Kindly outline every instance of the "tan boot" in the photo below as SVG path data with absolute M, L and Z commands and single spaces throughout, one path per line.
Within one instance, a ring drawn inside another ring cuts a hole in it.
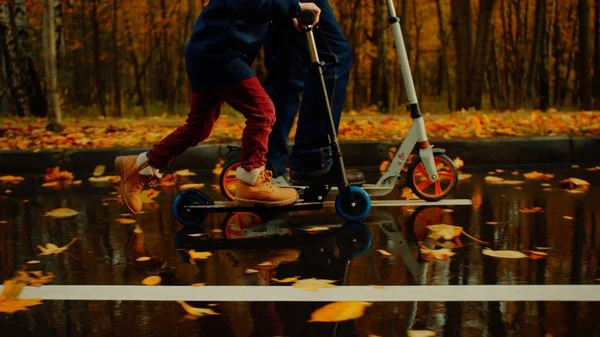
M 152 182 L 155 179 L 153 175 L 141 175 L 140 171 L 149 165 L 147 163 L 139 167 L 138 167 L 137 162 L 138 156 L 134 155 L 128 156 L 118 156 L 115 160 L 115 166 L 117 174 L 120 176 L 120 192 L 124 203 L 129 210 L 134 214 L 139 213 L 142 209 L 142 203 L 140 195 L 145 186 Z
M 280 188 L 273 184 L 272 171 L 265 171 L 264 168 L 256 169 L 251 172 L 246 171 L 241 167 L 237 169 L 237 177 L 239 180 L 236 187 L 236 195 L 234 203 L 238 206 L 285 206 L 295 203 L 299 197 L 298 192 L 293 188 Z

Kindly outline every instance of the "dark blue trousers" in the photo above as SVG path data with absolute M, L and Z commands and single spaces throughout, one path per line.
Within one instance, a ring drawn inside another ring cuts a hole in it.
M 267 160 L 275 166 L 278 175 L 286 174 L 285 160 L 288 155 L 288 136 L 299 108 L 298 124 L 293 148 L 289 160 L 291 170 L 303 171 L 328 169 L 332 161 L 329 144 L 327 111 L 322 98 L 322 91 L 319 78 L 310 70 L 310 60 L 305 33 L 296 31 L 291 24 L 286 22 L 271 29 L 265 45 L 265 65 L 269 73 L 264 83 L 265 88 L 276 108 L 276 122 L 270 135 Z M 316 0 L 312 1 L 322 10 L 319 23 L 314 33 L 320 60 L 325 63 L 324 74 L 337 133 L 343 107 L 352 61 L 352 51 L 327 0 Z

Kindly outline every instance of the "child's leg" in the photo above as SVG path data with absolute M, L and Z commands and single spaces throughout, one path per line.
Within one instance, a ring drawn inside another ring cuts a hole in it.
M 133 213 L 139 213 L 142 208 L 140 193 L 147 184 L 156 177 L 160 177 L 158 170 L 169 166 L 175 158 L 189 148 L 208 138 L 213 129 L 223 103 L 220 97 L 210 92 L 193 92 L 191 98 L 191 108 L 185 124 L 174 131 L 152 147 L 149 151 L 138 155 L 120 156 L 115 159 L 116 169 L 121 178 L 120 187 L 121 196 L 125 205 Z
M 298 198 L 297 190 L 289 188 L 285 189 L 279 188 L 272 184 L 270 173 L 265 172 L 266 156 L 268 145 L 268 139 L 275 120 L 275 109 L 273 103 L 256 77 L 253 77 L 243 81 L 215 91 L 220 97 L 235 109 L 241 112 L 246 119 L 246 126 L 243 132 L 242 140 L 241 166 L 236 172 L 239 182 L 236 188 L 236 204 L 278 206 L 287 205 L 295 202 Z

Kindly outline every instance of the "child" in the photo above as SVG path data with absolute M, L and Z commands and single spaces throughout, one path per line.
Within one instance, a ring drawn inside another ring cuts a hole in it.
M 273 184 L 271 172 L 265 169 L 268 138 L 275 120 L 275 110 L 272 102 L 250 67 L 265 40 L 270 20 L 281 17 L 293 20 L 295 27 L 299 25 L 297 18 L 302 10 L 312 10 L 319 17 L 320 9 L 312 3 L 300 3 L 296 0 L 211 0 L 197 20 L 185 52 L 187 71 L 191 87 L 191 108 L 185 123 L 146 152 L 138 155 L 120 156 L 115 159 L 115 168 L 121 179 L 121 195 L 124 203 L 132 213 L 139 213 L 142 208 L 140 193 L 149 182 L 161 176 L 158 170 L 169 166 L 175 158 L 189 148 L 208 138 L 212 131 L 224 101 L 246 117 L 246 125 L 242 137 L 241 165 L 236 172 L 239 181 L 236 187 L 235 205 L 283 206 L 295 203 L 298 199 L 298 192 L 292 188 L 279 188 Z

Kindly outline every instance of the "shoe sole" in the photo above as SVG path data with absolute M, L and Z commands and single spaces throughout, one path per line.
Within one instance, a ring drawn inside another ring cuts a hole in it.
M 125 185 L 124 181 L 125 181 L 123 166 L 123 157 L 117 157 L 114 163 L 115 163 L 115 168 L 120 177 L 120 194 L 123 202 L 132 214 L 137 214 L 127 202 L 126 197 L 124 193 L 125 189 L 124 185 Z
M 293 204 L 299 200 L 299 195 L 294 197 L 286 200 L 280 201 L 261 201 L 239 198 L 235 198 L 234 202 L 235 206 L 248 207 L 262 206 L 263 207 L 276 207 L 287 206 Z

